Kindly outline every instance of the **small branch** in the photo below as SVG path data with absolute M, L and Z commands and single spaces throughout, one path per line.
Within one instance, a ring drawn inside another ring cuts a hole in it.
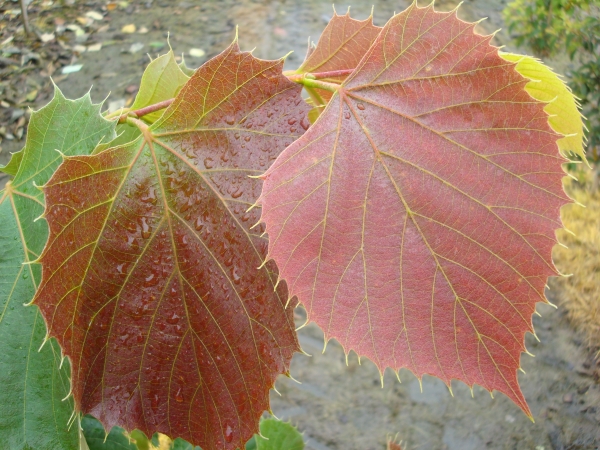
M 332 71 L 326 72 L 321 72 L 313 73 L 309 74 L 311 75 L 316 79 L 321 79 L 334 78 L 342 76 L 346 76 L 349 75 L 354 72 L 355 69 L 343 69 L 341 70 Z
M 105 118 L 108 119 L 118 118 L 118 123 L 123 123 L 127 122 L 127 118 L 130 117 L 139 118 L 156 111 L 166 108 L 172 104 L 175 98 L 173 98 L 166 100 L 133 111 L 127 108 L 121 109 L 105 115 Z
M 31 31 L 28 18 L 27 7 L 27 0 L 20 0 L 21 12 L 24 29 L 26 34 L 29 35 L 31 34 Z
M 140 120 L 134 117 L 128 116 L 130 117 L 126 117 L 126 119 L 122 122 L 127 122 L 127 123 L 140 129 L 143 133 L 147 131 L 149 128 L 147 124 Z
M 105 112 L 104 114 L 104 118 L 107 119 L 112 119 L 116 117 L 119 117 L 123 115 L 125 115 L 131 110 L 128 108 L 119 108 L 119 109 L 110 113 Z
M 170 98 L 172 99 L 165 100 L 161 102 L 151 105 L 145 107 L 134 111 L 129 112 L 130 115 L 134 114 L 138 118 L 142 117 L 153 112 L 166 108 L 172 104 L 175 98 Z
M 307 77 L 296 79 L 292 79 L 290 80 L 300 84 L 306 87 L 311 88 L 316 88 L 321 89 L 332 92 L 336 92 L 340 89 L 340 85 L 335 83 L 326 82 L 309 78 Z

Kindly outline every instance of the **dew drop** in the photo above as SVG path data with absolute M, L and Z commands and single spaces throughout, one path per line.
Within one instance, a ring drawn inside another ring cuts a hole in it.
M 225 117 L 225 121 L 228 125 L 232 125 L 236 122 L 233 116 L 229 115 L 226 116 Z
M 345 112 L 344 114 L 344 118 L 346 119 L 350 119 L 350 114 L 349 112 Z
M 28 274 L 27 273 L 23 273 L 23 279 L 27 279 L 28 278 Z
M 307 130 L 309 128 L 310 124 L 310 123 L 309 119 L 305 116 L 306 117 L 303 117 L 300 123 L 300 124 L 304 130 Z
M 232 442 L 233 438 L 233 430 L 229 424 L 226 426 L 225 433 L 225 439 L 227 443 L 228 443 Z
M 156 285 L 158 281 L 158 278 L 154 275 L 156 274 L 151 273 L 145 279 L 145 281 L 144 285 L 148 287 Z
M 182 403 L 183 401 L 183 396 L 181 390 L 183 389 L 179 388 L 175 396 L 175 398 L 178 403 Z
M 236 199 L 242 196 L 243 192 L 243 189 L 241 187 L 237 187 L 239 188 L 234 192 L 231 194 L 232 198 Z
M 365 108 L 364 104 L 360 103 L 359 104 L 358 102 L 357 107 L 360 110 L 364 110 Z
M 171 316 L 166 318 L 167 323 L 171 324 L 172 325 L 176 324 L 179 320 L 180 317 L 178 316 L 176 312 L 174 312 Z
M 155 192 L 155 188 L 151 186 L 149 189 L 148 193 L 144 196 L 141 197 L 140 200 L 145 203 L 149 203 L 156 204 L 157 199 L 156 198 Z
M 250 135 L 246 135 L 244 138 L 245 141 L 248 142 L 250 141 L 251 137 Z
M 206 169 L 212 169 L 214 166 L 214 161 L 212 158 L 208 157 L 204 159 L 204 165 Z
M 142 221 L 142 236 L 145 240 L 146 239 L 150 238 L 151 234 L 151 228 L 146 222 L 145 218 L 143 218 Z
M 288 120 L 288 124 L 290 125 L 294 125 L 297 121 L 296 118 L 291 118 Z

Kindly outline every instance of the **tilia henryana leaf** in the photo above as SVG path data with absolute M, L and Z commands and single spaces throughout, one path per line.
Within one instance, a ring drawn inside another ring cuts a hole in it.
M 372 16 L 362 21 L 350 18 L 349 11 L 344 16 L 334 13 L 334 15 L 324 30 L 315 48 L 309 48 L 309 52 L 305 61 L 296 72 L 298 73 L 327 72 L 356 68 L 359 62 L 367 51 L 382 29 L 372 24 Z M 331 92 L 318 90 L 320 95 L 328 101 L 331 97 Z M 348 75 L 326 79 L 331 81 L 342 82 Z
M 48 180 L 61 161 L 57 148 L 67 155 L 88 154 L 103 137 L 110 139 L 114 138 L 114 124 L 100 117 L 100 105 L 92 105 L 89 94 L 76 101 L 66 100 L 57 87 L 52 102 L 32 114 L 25 149 L 18 154 L 19 164 L 15 166 L 15 177 L 0 193 L 0 387 L 0 438 L 2 448 L 61 449 L 78 449 L 80 443 L 78 419 L 69 427 L 68 422 L 74 410 L 73 398 L 61 401 L 69 392 L 69 361 L 61 365 L 61 351 L 53 338 L 42 347 L 46 333 L 44 321 L 36 306 L 25 307 L 24 303 L 30 302 L 40 281 L 40 266 L 30 263 L 40 255 L 48 235 L 47 223 L 42 220 L 35 221 L 44 211 L 44 195 L 35 185 L 42 185 Z
M 584 127 L 578 101 L 566 83 L 547 66 L 537 59 L 528 56 L 499 52 L 500 56 L 505 59 L 517 63 L 516 70 L 525 77 L 531 80 L 525 87 L 526 91 L 534 98 L 547 103 L 545 110 L 548 114 L 550 126 L 557 132 L 565 135 L 556 142 L 563 155 L 568 156 L 571 152 L 581 157 L 583 161 L 587 163 L 584 147 Z
M 296 72 L 298 73 L 325 72 L 355 68 L 380 32 L 381 28 L 372 24 L 372 16 L 362 21 L 350 18 L 349 11 L 344 15 L 339 15 L 335 13 L 323 32 L 315 48 L 310 51 L 305 61 Z M 347 76 L 333 78 L 335 80 L 344 80 Z
M 413 5 L 390 20 L 355 71 L 334 96 L 324 113 L 303 137 L 286 149 L 267 172 L 260 201 L 269 237 L 269 257 L 275 260 L 290 290 L 306 307 L 309 319 L 324 328 L 326 339 L 337 338 L 347 351 L 352 350 L 373 360 L 380 370 L 407 367 L 419 377 L 430 373 L 450 385 L 452 378 L 504 392 L 529 415 L 516 375 L 526 332 L 533 331 L 531 317 L 537 301 L 545 301 L 543 291 L 547 276 L 557 274 L 551 258 L 555 229 L 560 228 L 559 207 L 568 201 L 561 184 L 563 159 L 557 152 L 556 140 L 561 137 L 550 129 L 543 103 L 533 100 L 524 89 L 527 83 L 489 42 L 491 38 L 474 34 L 473 25 L 459 20 L 455 12 L 443 13 Z
M 50 236 L 42 256 L 43 278 L 34 302 L 40 306 L 51 335 L 56 336 L 72 363 L 73 393 L 77 410 L 96 416 L 108 428 L 118 424 L 128 430 L 138 428 L 150 436 L 156 431 L 187 440 L 205 450 L 239 448 L 255 432 L 262 412 L 269 407 L 269 390 L 278 374 L 287 373 L 291 357 L 298 348 L 291 308 L 284 309 L 288 294 L 283 284 L 274 290 L 277 277 L 274 264 L 258 270 L 268 247 L 260 226 L 250 230 L 259 218 L 259 211 L 245 212 L 257 199 L 263 181 L 248 176 L 261 174 L 284 148 L 305 132 L 307 107 L 301 97 L 301 86 L 287 80 L 281 73 L 283 61 L 263 61 L 241 51 L 236 43 L 198 69 L 160 119 L 149 128 L 139 121 L 144 134 L 134 142 L 86 157 L 67 157 L 44 188 Z
M 161 56 L 150 62 L 145 70 L 141 80 L 140 89 L 133 104 L 130 109 L 135 110 L 170 99 L 176 96 L 190 77 L 183 72 L 179 65 L 175 62 L 173 51 L 171 50 L 166 54 Z M 144 116 L 144 121 L 152 123 L 156 121 L 162 115 L 163 111 L 157 111 Z

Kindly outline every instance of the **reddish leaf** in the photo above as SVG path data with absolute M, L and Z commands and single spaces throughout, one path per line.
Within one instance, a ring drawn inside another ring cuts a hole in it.
M 306 59 L 296 73 L 327 72 L 355 68 L 380 32 L 382 28 L 372 24 L 372 16 L 362 21 L 350 18 L 349 11 L 342 16 L 335 13 L 323 32 L 315 48 L 310 48 Z M 347 75 L 326 79 L 339 83 L 345 80 Z M 331 96 L 331 92 L 319 90 L 320 95 L 328 100 Z
M 474 34 L 473 25 L 459 20 L 454 13 L 434 12 L 433 7 L 419 8 L 415 4 L 389 21 L 356 70 L 331 101 L 324 113 L 303 137 L 285 150 L 267 172 L 260 201 L 269 236 L 269 254 L 276 262 L 291 291 L 306 307 L 309 319 L 321 326 L 327 339 L 337 338 L 347 351 L 352 350 L 373 360 L 380 370 L 407 367 L 419 377 L 429 373 L 449 384 L 452 378 L 503 392 L 530 415 L 516 377 L 526 331 L 533 331 L 531 317 L 537 301 L 545 301 L 543 291 L 547 276 L 557 274 L 551 259 L 555 228 L 560 228 L 559 209 L 568 200 L 561 187 L 562 170 L 556 144 L 558 135 L 549 128 L 543 104 L 533 100 L 524 90 L 527 81 L 489 45 L 490 38 Z
M 298 73 L 323 72 L 355 68 L 380 32 L 382 28 L 372 24 L 372 16 L 362 21 L 350 18 L 349 11 L 342 16 L 335 13 L 323 32 L 316 47 L 310 51 L 306 59 L 297 71 Z M 335 79 L 341 81 L 347 77 L 336 77 Z
M 269 404 L 269 390 L 278 374 L 287 373 L 292 355 L 298 348 L 291 308 L 285 309 L 286 289 L 273 287 L 277 277 L 273 266 L 258 270 L 268 247 L 260 229 L 250 230 L 260 212 L 245 212 L 259 194 L 262 181 L 247 176 L 260 174 L 279 153 L 304 131 L 307 109 L 300 95 L 300 87 L 281 75 L 282 61 L 264 61 L 239 51 L 236 43 L 196 72 L 161 118 L 149 129 L 139 122 L 144 133 L 136 141 L 89 156 L 67 157 L 45 188 L 50 238 L 42 256 L 43 279 L 35 300 L 45 317 L 50 334 L 57 337 L 66 355 L 71 358 L 73 391 L 77 410 L 98 417 L 108 428 L 118 424 L 130 430 L 137 427 L 149 435 L 157 431 L 187 440 L 205 449 L 238 448 L 257 431 L 259 418 Z

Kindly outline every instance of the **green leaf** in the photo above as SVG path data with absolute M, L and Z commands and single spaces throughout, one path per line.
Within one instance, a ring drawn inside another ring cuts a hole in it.
M 557 143 L 562 154 L 567 157 L 571 151 L 587 163 L 584 147 L 584 127 L 578 101 L 564 81 L 538 58 L 521 55 L 499 52 L 500 56 L 506 60 L 517 63 L 516 70 L 523 76 L 531 80 L 525 87 L 526 91 L 535 99 L 548 103 L 544 109 L 549 115 L 549 123 L 553 130 L 564 135 Z
M 288 423 L 276 419 L 270 418 L 261 421 L 260 426 L 260 431 L 262 436 L 256 436 L 256 450 L 304 450 L 304 442 L 302 436 L 295 427 Z
M 0 387 L 0 432 L 3 448 L 14 449 L 28 448 L 39 449 L 80 449 L 79 423 L 67 424 L 74 410 L 72 398 L 62 401 L 69 393 L 70 366 L 68 360 L 61 365 L 60 349 L 54 338 L 42 346 L 46 335 L 46 327 L 37 307 L 22 306 L 31 300 L 40 279 L 40 266 L 31 262 L 37 259 L 42 250 L 48 235 L 47 223 L 42 220 L 34 221 L 45 210 L 42 192 L 34 186 L 45 184 L 60 162 L 62 157 L 54 149 L 60 149 L 65 155 L 88 154 L 103 136 L 114 137 L 114 124 L 100 117 L 100 106 L 92 104 L 89 95 L 75 101 L 66 100 L 57 87 L 53 100 L 46 106 L 32 115 L 25 147 L 21 154 L 15 178 L 0 192 Z
M 11 158 L 8 163 L 4 166 L 0 166 L 0 171 L 8 174 L 12 176 L 15 176 L 18 170 L 23 156 L 24 151 L 23 149 L 19 151 L 11 154 Z
M 173 98 L 177 95 L 189 78 L 176 63 L 172 50 L 166 54 L 161 56 L 151 62 L 147 67 L 142 77 L 140 89 L 130 110 L 135 110 Z M 152 123 L 156 121 L 162 114 L 164 110 L 160 110 L 144 116 L 144 121 Z
M 118 427 L 113 427 L 107 437 L 103 425 L 97 420 L 91 416 L 84 416 L 81 422 L 85 437 L 90 450 L 138 450 L 138 447 L 127 436 L 122 428 Z
M 193 446 L 188 442 L 180 438 L 178 438 L 173 441 L 173 445 L 172 450 L 203 450 L 198 446 Z

